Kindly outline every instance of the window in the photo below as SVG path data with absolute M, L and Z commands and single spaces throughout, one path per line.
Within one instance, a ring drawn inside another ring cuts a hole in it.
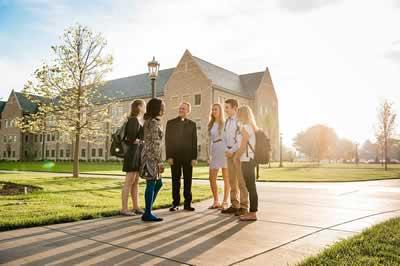
M 38 135 L 35 135 L 34 137 L 34 141 L 37 142 L 38 140 Z
M 201 105 L 201 94 L 196 94 L 195 97 L 195 101 L 194 105 L 198 106 Z
M 201 153 L 201 145 L 198 145 L 198 153 Z
M 64 156 L 64 151 L 62 148 L 59 152 L 60 159 L 61 158 L 65 157 Z
M 51 157 L 55 157 L 55 150 L 51 150 Z
M 8 136 L 8 141 L 10 144 L 13 140 L 13 136 Z
M 25 137 L 25 141 L 27 144 L 29 140 L 29 136 L 27 134 Z
M 15 134 L 13 137 L 13 142 L 17 142 L 17 136 Z
M 196 127 L 198 131 L 201 131 L 201 120 L 199 119 L 195 119 Z
M 15 158 L 15 151 L 12 151 L 12 157 Z
M 112 116 L 115 117 L 121 117 L 123 114 L 123 107 L 119 106 L 114 106 L 112 109 Z
M 98 156 L 101 157 L 103 156 L 103 150 L 104 149 L 100 148 L 98 150 Z
M 50 134 L 47 134 L 47 141 L 50 141 Z
M 96 149 L 92 149 L 91 154 L 92 157 L 95 157 L 96 155 Z
M 175 108 L 176 106 L 177 108 L 180 102 L 180 97 L 178 96 L 173 96 L 175 97 L 171 97 L 171 106 Z
M 83 149 L 81 151 L 81 157 L 86 157 L 86 151 L 87 150 Z
M 46 150 L 46 157 L 49 157 L 49 150 Z
M 26 151 L 24 151 L 24 155 L 26 159 L 28 156 L 28 152 Z
M 3 136 L 3 142 L 6 143 L 7 143 L 7 136 Z
M 8 128 L 8 120 L 4 120 L 5 124 L 5 128 Z
M 54 141 L 55 141 L 55 134 L 52 134 L 51 136 L 51 140 Z
M 70 150 L 68 149 L 66 149 L 66 157 L 70 157 Z
M 39 139 L 40 141 L 41 143 L 43 139 L 43 135 L 40 135 Z

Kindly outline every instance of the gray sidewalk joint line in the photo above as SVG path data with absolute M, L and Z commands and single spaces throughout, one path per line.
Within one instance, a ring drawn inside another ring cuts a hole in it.
M 118 245 L 119 244 L 114 244 L 99 240 L 94 239 L 89 237 L 90 238 L 85 237 L 75 234 L 67 232 L 66 231 L 53 228 L 45 226 L 41 226 L 44 228 L 54 231 L 64 233 L 64 234 L 76 237 L 83 239 L 90 240 L 99 243 L 127 250 L 132 251 L 150 256 L 157 258 L 159 258 L 171 261 L 185 265 L 193 266 L 193 264 L 191 264 L 173 259 L 167 257 L 161 256 L 138 250 L 122 246 Z
M 323 231 L 332 229 L 333 228 L 339 226 L 356 221 L 364 219 L 371 217 L 388 213 L 392 213 L 400 211 L 400 209 L 396 209 L 394 210 L 376 213 L 357 218 L 344 222 L 337 224 L 324 228 L 322 228 L 313 232 L 304 235 L 286 242 L 274 247 L 262 252 L 253 255 L 230 264 L 228 265 L 235 265 L 249 260 L 254 258 L 285 246 L 292 243 Z
M 338 196 L 345 196 L 351 194 L 353 194 L 360 191 L 358 190 L 352 190 L 354 191 L 350 191 L 338 194 Z

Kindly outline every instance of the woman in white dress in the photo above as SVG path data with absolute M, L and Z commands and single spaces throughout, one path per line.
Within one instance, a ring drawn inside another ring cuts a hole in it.
M 230 194 L 230 190 L 229 179 L 225 154 L 225 147 L 223 141 L 224 122 L 224 118 L 221 104 L 213 104 L 209 122 L 208 124 L 209 142 L 209 147 L 208 151 L 209 159 L 209 176 L 210 184 L 214 199 L 214 204 L 208 208 L 211 209 L 224 209 L 228 207 L 228 199 Z M 219 205 L 217 179 L 218 173 L 221 168 L 224 184 L 224 193 L 223 202 Z

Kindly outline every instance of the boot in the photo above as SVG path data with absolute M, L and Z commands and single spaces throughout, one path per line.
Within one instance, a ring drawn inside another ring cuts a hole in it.
M 147 183 L 145 193 L 145 212 L 142 217 L 143 222 L 144 221 L 148 221 L 155 222 L 162 221 L 163 219 L 158 217 L 152 213 L 152 207 L 155 197 L 156 180 L 148 180 Z

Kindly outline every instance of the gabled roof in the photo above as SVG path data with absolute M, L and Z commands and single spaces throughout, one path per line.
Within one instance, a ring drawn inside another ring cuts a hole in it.
M 240 75 L 240 77 L 242 88 L 243 93 L 246 93 L 248 96 L 253 97 L 255 96 L 256 91 L 258 88 L 260 84 L 265 73 L 264 71 L 260 72 L 251 73 Z
M 36 111 L 37 110 L 37 106 L 36 103 L 35 103 L 26 97 L 23 93 L 19 92 L 14 92 L 18 102 L 19 102 L 20 105 L 23 112 L 28 113 L 32 113 Z M 38 99 L 41 99 L 41 97 L 37 96 L 32 96 L 35 97 Z
M 0 101 L 0 114 L 2 112 L 6 103 L 6 101 Z
M 148 72 L 143 74 L 141 74 L 113 80 L 107 81 L 104 86 L 99 89 L 99 92 L 106 98 L 114 100 L 121 99 L 139 97 L 151 97 L 151 83 L 148 76 Z M 168 69 L 160 70 L 157 77 L 156 82 L 156 92 L 157 96 L 162 96 L 164 93 L 164 87 L 175 68 L 170 68 Z
M 40 96 L 31 94 L 30 93 L 29 98 L 23 93 L 14 91 L 16 97 L 18 102 L 21 107 L 22 111 L 25 113 L 33 113 L 37 111 L 37 107 L 38 107 L 36 103 L 39 102 L 48 102 L 51 100 L 50 99 Z
M 208 62 L 204 60 L 194 56 L 192 56 L 193 58 L 207 77 L 211 80 L 214 85 L 221 88 L 241 95 L 247 97 L 254 97 L 257 89 L 260 83 L 265 72 L 264 71 L 239 75 L 233 72 Z
M 193 58 L 200 67 L 203 72 L 207 75 L 209 79 L 211 79 L 214 84 L 223 88 L 235 91 L 237 93 L 241 93 L 241 87 L 240 78 L 237 74 L 223 68 L 215 65 L 197 57 L 193 56 Z

